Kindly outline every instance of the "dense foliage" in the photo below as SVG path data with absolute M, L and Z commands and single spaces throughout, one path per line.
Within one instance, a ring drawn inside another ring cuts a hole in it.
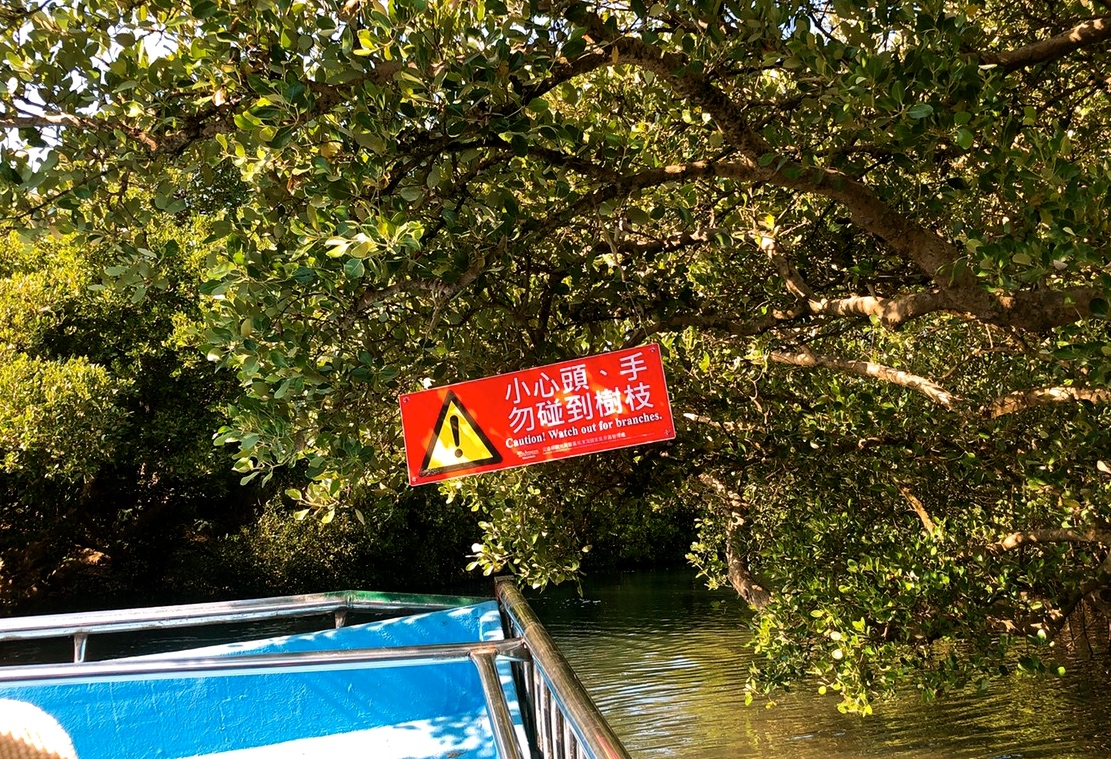
M 475 515 L 460 502 L 446 509 L 435 491 L 415 492 L 360 521 L 350 514 L 334 523 L 294 519 L 279 486 L 305 483 L 304 470 L 291 469 L 269 488 L 240 485 L 224 450 L 211 444 L 236 387 L 230 376 L 214 373 L 199 348 L 203 323 L 197 291 L 204 254 L 204 219 L 179 217 L 173 228 L 148 229 L 147 246 L 167 253 L 163 285 L 138 299 L 132 290 L 105 286 L 124 274 L 100 253 L 83 250 L 70 239 L 40 239 L 25 245 L 12 235 L 0 248 L 0 539 L 0 606 L 34 603 L 39 606 L 97 606 L 114 603 L 304 592 L 350 586 L 432 590 L 463 576 L 463 556 L 478 534 Z
M 760 611 L 753 621 L 766 663 L 753 673 L 753 691 L 810 678 L 841 694 L 843 707 L 867 710 L 870 697 L 908 679 L 929 693 L 1019 666 L 1040 670 L 1039 645 L 1077 632 L 1111 581 L 1108 472 L 1109 109 L 1107 4 L 1089 1 L 669 0 L 665 2 L 268 0 L 3 5 L 0 190 L 6 225 L 25 234 L 70 233 L 113 258 L 111 271 L 127 297 L 152 299 L 166 284 L 161 270 L 178 259 L 143 244 L 145 229 L 172 214 L 204 213 L 209 228 L 207 356 L 237 376 L 241 393 L 217 442 L 238 445 L 237 470 L 248 480 L 299 467 L 310 483 L 289 494 L 323 522 L 353 503 L 362 522 L 406 497 L 395 399 L 400 392 L 652 340 L 662 344 L 681 425 L 675 444 L 462 481 L 443 490 L 478 510 L 485 535 L 473 558 L 487 572 L 509 567 L 536 584 L 575 575 L 597 525 L 695 508 L 701 532 L 690 556 L 714 583 L 728 581 Z
M 112 261 L 104 254 L 85 252 L 78 240 L 44 238 L 25 245 L 13 233 L 0 242 L 0 554 L 0 597 L 8 600 L 38 595 L 49 584 L 63 584 L 77 574 L 102 575 L 111 568 L 132 576 L 154 571 L 168 542 L 179 541 L 210 509 L 216 513 L 234 499 L 224 456 L 210 445 L 211 431 L 219 422 L 218 406 L 234 386 L 215 380 L 189 333 L 198 316 L 196 292 L 199 230 L 188 224 L 176 227 L 165 224 L 148 230 L 146 246 L 173 254 L 173 262 L 162 270 L 163 289 L 142 300 L 101 283 Z

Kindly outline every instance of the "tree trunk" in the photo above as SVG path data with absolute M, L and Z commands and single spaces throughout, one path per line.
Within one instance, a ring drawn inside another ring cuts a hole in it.
M 740 597 L 755 609 L 760 610 L 766 607 L 770 602 L 772 598 L 771 592 L 755 580 L 750 572 L 745 558 L 737 552 L 734 546 L 734 533 L 736 526 L 735 522 L 729 526 L 726 547 L 726 555 L 729 581 Z

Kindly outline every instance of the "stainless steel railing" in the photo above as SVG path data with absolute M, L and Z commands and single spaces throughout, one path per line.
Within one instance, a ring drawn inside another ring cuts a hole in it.
M 436 610 L 472 604 L 486 599 L 357 592 L 327 593 L 241 601 L 0 619 L 0 641 L 71 637 L 74 642 L 74 664 L 0 666 L 0 683 L 23 684 L 94 682 L 140 678 L 220 677 L 271 672 L 322 671 L 439 664 L 470 660 L 478 670 L 499 758 L 513 759 L 630 759 L 626 752 L 511 579 L 502 578 L 494 584 L 502 611 L 506 639 L 501 641 L 372 649 L 273 654 L 248 654 L 231 657 L 191 657 L 186 654 L 162 658 L 85 661 L 86 644 L 91 635 L 261 621 L 332 614 L 337 628 L 344 624 L 349 611 Z M 519 745 L 509 703 L 496 667 L 502 661 L 509 662 L 514 674 L 528 745 Z
M 511 578 L 499 578 L 495 584 L 496 595 L 507 618 L 507 636 L 520 636 L 531 656 L 531 661 L 517 660 L 513 662 L 523 712 L 531 719 L 531 730 L 526 730 L 535 740 L 534 750 L 544 759 L 630 759 L 629 754 L 589 696 L 573 670 Z
M 404 610 L 431 611 L 482 602 L 486 599 L 431 595 L 392 594 L 360 591 L 343 591 L 245 600 L 46 615 L 30 617 L 0 619 L 0 642 L 71 637 L 74 643 L 74 662 L 85 661 L 88 637 L 96 634 L 148 631 L 308 617 L 329 614 L 333 615 L 336 628 L 343 627 L 350 611 L 375 612 Z

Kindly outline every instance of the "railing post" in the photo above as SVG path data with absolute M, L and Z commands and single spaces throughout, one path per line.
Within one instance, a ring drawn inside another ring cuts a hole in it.
M 81 663 L 85 661 L 88 637 L 88 633 L 81 631 L 73 634 L 74 663 Z
M 523 759 L 502 685 L 494 661 L 493 653 L 471 653 L 470 658 L 477 667 L 486 702 L 499 759 Z

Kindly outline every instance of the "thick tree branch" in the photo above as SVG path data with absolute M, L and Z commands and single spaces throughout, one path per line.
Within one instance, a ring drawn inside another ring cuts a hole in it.
M 744 522 L 744 514 L 747 508 L 741 496 L 712 475 L 705 473 L 699 476 L 700 480 L 725 503 L 729 513 L 726 530 L 725 550 L 728 580 L 740 597 L 756 609 L 762 609 L 769 605 L 772 599 L 772 593 L 752 575 L 748 565 L 746 558 L 738 552 L 736 544 L 738 531 Z
M 147 132 L 123 123 L 64 113 L 44 113 L 15 116 L 0 117 L 0 129 L 14 128 L 22 129 L 74 128 L 88 131 L 121 132 L 143 144 L 149 151 L 156 151 L 160 144 Z
M 914 390 L 942 406 L 951 409 L 958 400 L 956 396 L 929 379 L 873 362 L 840 359 L 817 355 L 810 352 L 791 353 L 780 351 L 773 351 L 768 354 L 769 360 L 778 363 L 792 365 L 805 368 L 823 368 L 871 377 Z
M 1031 409 L 1036 407 L 1060 403 L 1072 403 L 1079 402 L 1102 403 L 1111 402 L 1111 390 L 1068 386 L 1058 386 L 1016 391 L 996 399 L 980 410 L 983 415 L 994 418 Z
M 563 211 L 536 223 L 530 234 L 545 234 L 607 201 L 623 198 L 642 190 L 674 182 L 684 182 L 715 177 L 750 183 L 765 181 L 791 189 L 823 195 L 846 206 L 860 226 L 882 238 L 894 249 L 904 253 L 939 284 L 937 289 L 892 298 L 856 297 L 833 300 L 810 298 L 812 312 L 841 316 L 852 314 L 879 317 L 886 328 L 895 329 L 913 319 L 940 310 L 972 315 L 986 322 L 1040 333 L 1057 326 L 1091 317 L 1090 302 L 1102 294 L 1094 288 L 1080 287 L 1065 291 L 1042 290 L 1021 292 L 1000 297 L 985 291 L 967 268 L 951 266 L 961 258 L 952 244 L 889 208 L 869 187 L 839 172 L 798 166 L 797 171 L 773 170 L 748 162 L 695 161 L 625 174 L 584 196 Z M 810 289 L 788 263 L 774 257 L 774 239 L 763 236 L 773 247 L 769 254 L 776 266 L 788 265 L 781 273 L 795 297 L 803 297 Z M 583 174 L 595 174 L 579 160 L 572 168 Z M 949 276 L 938 276 L 941 271 L 951 271 Z
M 686 56 L 662 51 L 641 39 L 611 34 L 598 16 L 577 6 L 571 19 L 585 25 L 589 39 L 611 54 L 606 57 L 607 64 L 631 64 L 653 72 L 670 86 L 675 93 L 705 110 L 720 128 L 727 142 L 740 153 L 740 160 L 733 164 L 732 177 L 752 182 L 760 181 L 786 188 L 825 196 L 844 206 L 855 224 L 886 242 L 894 252 L 912 262 L 936 283 L 939 299 L 944 299 L 949 310 L 967 312 L 986 322 L 1036 332 L 1091 317 L 1090 302 L 1100 295 L 1094 288 L 1077 288 L 1061 293 L 1047 291 L 1000 298 L 983 288 L 972 270 L 963 265 L 963 251 L 947 239 L 894 209 L 861 181 L 839 171 L 800 164 L 775 150 L 748 122 L 743 107 L 736 104 L 704 74 L 690 68 Z M 759 160 L 771 154 L 776 160 Z
M 778 250 L 774 237 L 757 233 L 756 238 L 761 248 L 776 268 L 789 293 L 805 302 L 812 314 L 839 317 L 852 316 L 875 317 L 888 329 L 896 329 L 908 321 L 945 308 L 946 300 L 936 291 L 913 293 L 895 298 L 884 298 L 872 296 L 853 296 L 831 299 L 818 297 L 794 266 Z
M 711 240 L 714 234 L 721 230 L 713 229 L 695 229 L 695 230 L 670 236 L 665 239 L 646 242 L 627 239 L 623 240 L 616 246 L 621 252 L 640 257 L 667 252 L 672 252 L 684 248 L 703 244 Z
M 777 241 L 772 236 L 756 233 L 755 236 L 759 246 L 775 267 L 790 294 L 799 299 L 811 302 L 816 301 L 813 290 L 800 274 L 797 269 L 778 249 Z
M 1111 17 L 1102 17 L 1083 22 L 1067 31 L 1049 38 L 1013 50 L 1000 53 L 986 53 L 979 56 L 984 63 L 996 65 L 1007 73 L 1036 64 L 1052 62 L 1068 55 L 1080 49 L 1101 43 L 1111 38 Z
M 685 313 L 658 320 L 651 324 L 640 328 L 627 335 L 624 347 L 633 347 L 640 344 L 651 335 L 663 332 L 695 328 L 726 333 L 733 336 L 748 337 L 764 334 L 770 330 L 787 322 L 797 319 L 807 313 L 804 307 L 784 311 L 774 310 L 763 316 L 749 320 L 740 320 L 723 315 Z
M 812 312 L 819 315 L 839 316 L 848 316 L 852 315 L 878 318 L 881 324 L 888 329 L 897 329 L 907 322 L 925 315 L 947 309 L 948 301 L 936 291 L 924 291 L 905 295 L 894 298 L 886 298 L 871 296 L 852 296 L 843 298 L 810 300 L 809 305 Z
M 932 298 L 934 306 L 943 306 L 945 310 L 970 314 L 985 322 L 1035 332 L 1043 332 L 1058 326 L 1091 317 L 1090 303 L 1101 294 L 1094 288 L 1080 287 L 1061 292 L 1050 290 L 1026 291 L 1007 296 L 997 296 L 984 289 L 969 267 L 962 265 L 963 255 L 954 244 L 892 208 L 864 183 L 837 171 L 797 165 L 789 161 L 766 177 L 760 169 L 742 165 L 729 170 L 719 167 L 718 174 L 738 178 L 756 173 L 762 181 L 786 188 L 820 195 L 836 201 L 847 209 L 853 222 L 866 231 L 885 241 L 889 248 L 912 262 L 937 285 L 937 293 Z M 923 299 L 916 306 L 926 305 Z
M 1111 546 L 1111 532 L 1105 532 L 1092 529 L 1084 531 L 1069 529 L 1056 529 L 1051 528 L 1014 532 L 1007 536 L 991 547 L 993 551 L 1002 552 L 1009 551 L 1025 545 L 1047 543 L 1096 544 Z

